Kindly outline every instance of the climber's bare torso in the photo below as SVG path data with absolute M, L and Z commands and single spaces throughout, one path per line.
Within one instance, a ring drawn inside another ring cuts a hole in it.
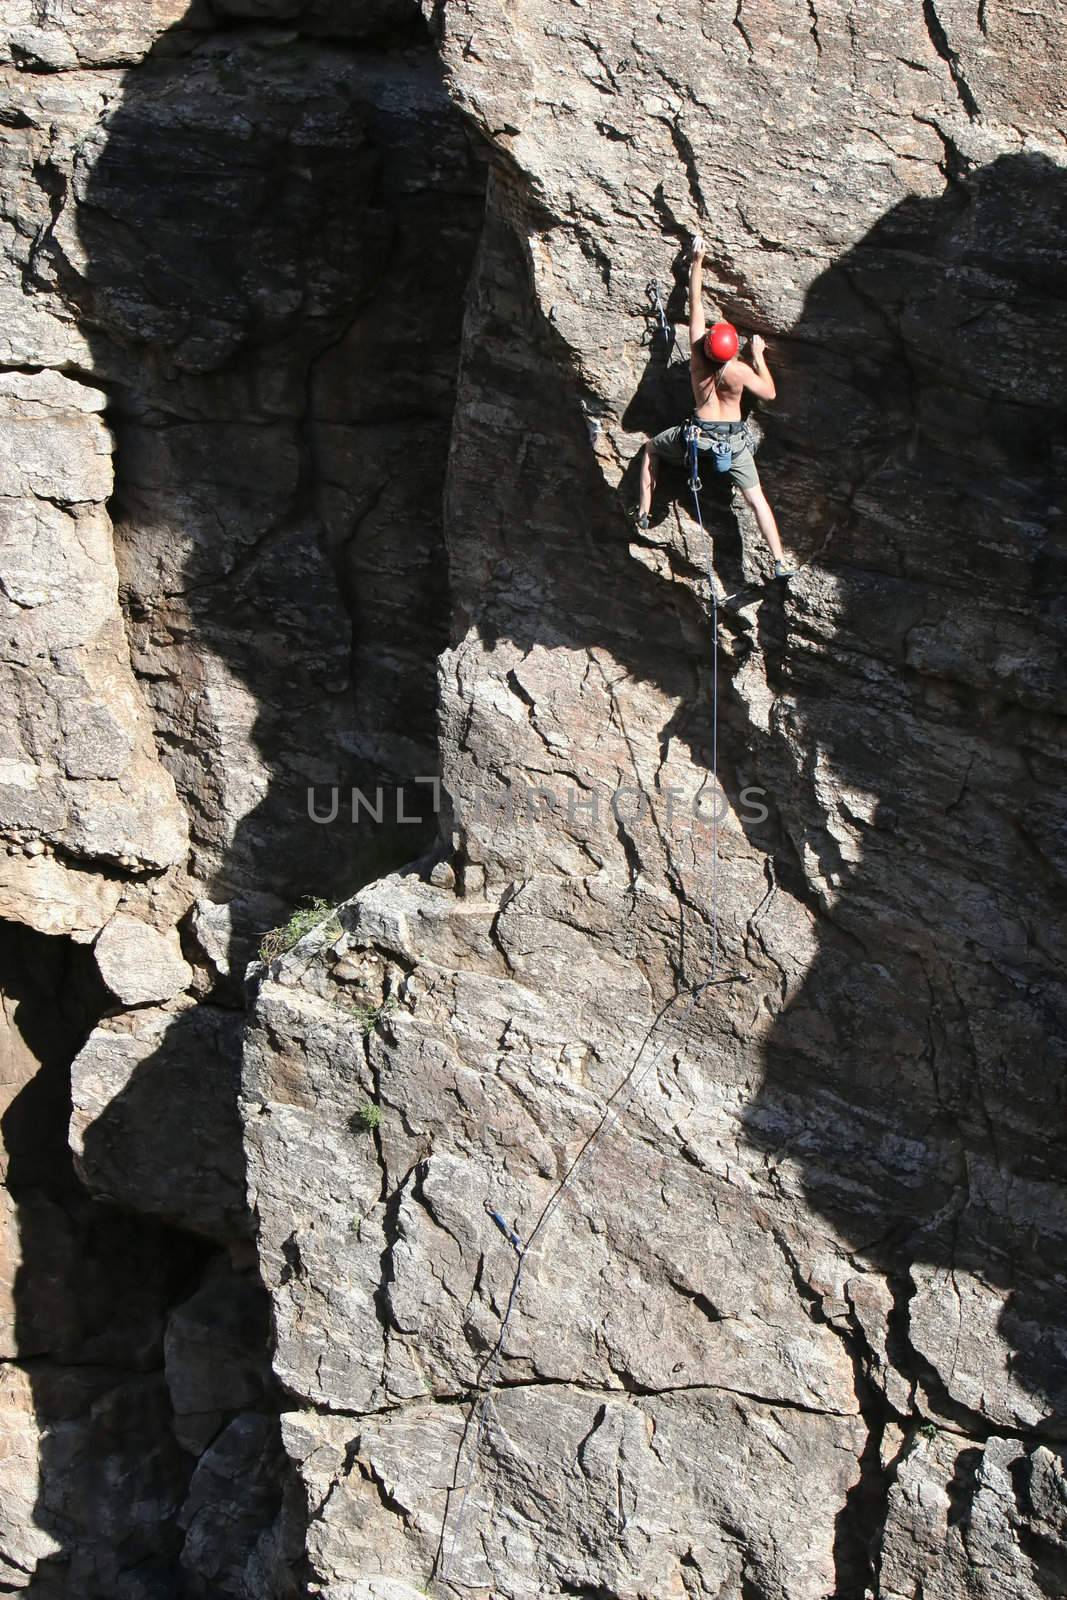
M 741 421 L 741 398 L 745 388 L 745 367 L 735 358 L 718 367 L 708 361 L 698 343 L 694 348 L 690 372 L 697 418 L 708 421 Z

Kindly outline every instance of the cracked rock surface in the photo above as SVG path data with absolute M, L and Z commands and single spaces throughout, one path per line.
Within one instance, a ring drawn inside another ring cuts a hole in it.
M 291 1597 L 300 1590 L 301 1514 L 280 1444 L 278 1382 L 268 1369 L 269 1307 L 256 1266 L 237 1104 L 245 965 L 262 937 L 308 896 L 341 897 L 426 845 L 433 824 L 415 810 L 389 828 L 356 829 L 338 795 L 354 784 L 393 801 L 402 780 L 437 773 L 434 660 L 447 638 L 441 505 L 466 282 L 482 216 L 486 163 L 442 86 L 440 66 L 415 4 L 130 2 L 15 4 L 0 20 L 0 601 L 4 685 L 0 769 L 0 1094 L 6 1183 L 0 1242 L 5 1367 L 0 1427 L 14 1442 L 0 1463 L 0 1588 L 44 1600 L 156 1600 Z
M 101 0 L 94 5 L 10 3 L 0 30 L 0 536 L 6 720 L 0 763 L 3 1159 L 0 1589 L 46 1600 L 411 1600 L 418 1594 L 618 1600 L 1029 1600 L 1062 1594 L 1067 1571 L 1064 1070 L 1064 256 L 1067 246 L 1062 14 L 1015 0 L 727 0 L 423 0 Z M 800 573 L 776 586 L 749 512 L 706 484 L 699 526 L 681 476 L 664 469 L 648 529 L 630 525 L 640 444 L 688 409 L 684 243 L 705 234 L 707 308 L 766 335 L 779 398 L 752 418 L 763 480 Z M 340 909 L 241 983 L 262 934 L 312 894 Z M 357 785 L 381 820 L 353 817 Z
M 250 1186 L 278 1332 L 275 1366 L 294 1402 L 284 1439 L 306 1487 L 313 1593 L 343 1597 L 415 1590 L 491 1595 L 904 1597 L 1055 1592 L 1063 1571 L 1063 1176 L 1058 1129 L 1063 1067 L 1063 533 L 1059 501 L 1067 329 L 1053 265 L 1066 244 L 1062 89 L 1035 37 L 1059 36 L 1056 15 L 989 7 L 558 6 L 455 0 L 428 8 L 454 97 L 494 150 L 486 223 L 469 300 L 446 500 L 453 625 L 439 680 L 446 866 L 429 862 L 367 888 L 342 912 L 342 938 L 312 940 L 263 975 L 246 1050 L 243 1090 Z M 780 399 L 759 418 L 763 479 L 802 571 L 788 588 L 764 586 L 768 561 L 745 510 L 705 493 L 706 543 L 666 470 L 647 533 L 625 523 L 641 438 L 685 414 L 684 240 L 695 226 L 708 238 L 708 306 L 768 336 Z M 658 279 L 676 337 L 668 350 L 649 312 L 648 279 Z M 712 742 L 711 592 L 718 598 L 718 744 Z M 356 1008 L 344 975 L 356 961 L 366 975 Z

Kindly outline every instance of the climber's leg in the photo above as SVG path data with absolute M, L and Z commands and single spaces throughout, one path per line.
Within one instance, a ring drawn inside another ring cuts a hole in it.
M 794 576 L 795 569 L 784 557 L 775 517 L 761 485 L 750 445 L 746 445 L 734 454 L 730 473 L 733 484 L 739 489 L 755 516 L 761 534 L 775 560 L 775 578 Z
M 651 510 L 652 500 L 658 478 L 658 457 L 651 440 L 643 446 L 640 467 L 638 511 L 639 519 L 645 519 L 643 525 L 647 527 L 647 519 Z
M 639 526 L 646 527 L 658 478 L 659 465 L 662 461 L 683 464 L 685 460 L 684 426 L 675 426 L 662 431 L 646 442 L 641 454 L 637 515 Z
M 757 483 L 756 487 L 744 487 L 741 491 L 746 502 L 753 511 L 761 534 L 776 562 L 783 562 L 783 553 L 775 517 L 771 507 L 761 486 Z

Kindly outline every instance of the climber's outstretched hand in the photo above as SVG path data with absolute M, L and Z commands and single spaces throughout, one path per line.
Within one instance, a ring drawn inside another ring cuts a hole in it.
M 701 260 L 705 253 L 705 243 L 701 234 L 697 233 L 693 236 L 691 248 L 691 257 L 694 261 Z
M 752 335 L 750 348 L 753 358 L 758 361 L 763 356 L 766 346 L 766 342 L 762 336 L 757 333 Z

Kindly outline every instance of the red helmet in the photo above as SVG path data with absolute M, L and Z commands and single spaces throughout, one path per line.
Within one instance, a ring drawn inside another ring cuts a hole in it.
M 704 349 L 709 360 L 724 363 L 736 356 L 739 348 L 739 339 L 735 327 L 727 322 L 721 321 L 715 323 L 705 336 Z

